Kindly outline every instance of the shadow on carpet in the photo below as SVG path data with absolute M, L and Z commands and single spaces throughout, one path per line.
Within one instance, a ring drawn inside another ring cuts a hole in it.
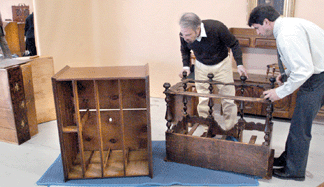
M 253 176 L 223 171 L 219 171 L 182 164 L 171 162 L 164 162 L 165 154 L 165 141 L 152 141 L 153 167 L 153 179 L 147 176 L 135 177 L 104 178 L 102 179 L 81 179 L 64 181 L 63 168 L 60 155 L 55 161 L 37 182 L 37 185 L 49 186 L 53 185 L 58 186 L 135 186 L 168 186 L 173 185 L 196 186 L 258 186 L 259 184 L 257 179 Z

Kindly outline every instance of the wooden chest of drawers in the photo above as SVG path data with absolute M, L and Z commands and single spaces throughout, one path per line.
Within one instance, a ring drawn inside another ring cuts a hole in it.
M 275 38 L 267 38 L 257 35 L 256 30 L 252 28 L 229 28 L 230 32 L 237 38 L 239 42 L 241 47 L 261 48 L 270 49 L 276 49 L 276 42 Z
M 94 67 L 72 68 L 67 66 L 52 77 L 52 79 L 59 133 L 64 174 L 65 180 L 73 179 L 90 178 L 126 177 L 133 176 L 153 176 L 150 117 L 149 86 L 148 66 L 112 67 Z
M 296 102 L 297 93 L 298 89 L 296 91 L 282 99 L 274 102 L 274 108 L 273 117 L 291 119 L 293 114 Z M 257 103 L 246 102 L 245 105 L 245 113 L 249 114 L 265 116 L 266 112 L 263 108 L 263 104 Z M 249 74 L 249 79 L 245 82 L 252 84 L 260 84 L 269 83 L 269 77 L 265 75 L 259 74 Z M 244 96 L 256 97 L 260 97 L 265 90 L 261 87 L 256 86 L 245 89 Z M 316 117 L 314 121 L 314 123 L 320 124 L 324 124 L 323 120 L 324 118 L 324 107 L 322 107 Z M 236 82 L 240 82 L 240 78 L 238 73 L 236 71 L 234 74 L 234 81 Z M 239 96 L 241 95 L 240 87 L 236 87 L 236 95 Z
M 273 116 L 274 117 L 285 118 L 290 119 L 292 116 L 294 109 L 296 100 L 297 92 L 296 90 L 294 93 L 289 95 L 281 100 L 275 101 L 273 107 L 274 107 Z M 261 87 L 257 86 L 258 84 L 271 84 L 268 78 L 270 78 L 265 75 L 259 74 L 249 74 L 249 79 L 246 80 L 246 82 L 251 84 L 255 84 L 256 86 L 252 86 L 244 90 L 244 96 L 249 97 L 253 97 L 260 98 L 265 90 Z M 266 112 L 264 107 L 262 103 L 257 103 L 245 102 L 245 108 L 244 112 L 248 114 L 259 115 L 265 116 Z M 234 81 L 237 82 L 241 82 L 239 74 L 236 71 L 234 74 Z M 240 87 L 236 87 L 236 94 L 237 96 L 241 96 L 241 92 Z

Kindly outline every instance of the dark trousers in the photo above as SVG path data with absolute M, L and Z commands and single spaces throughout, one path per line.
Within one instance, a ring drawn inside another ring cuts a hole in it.
M 38 54 L 37 53 L 35 42 L 35 38 L 27 38 L 26 41 L 26 49 L 30 52 L 29 56 L 33 56 Z
M 310 77 L 300 88 L 297 94 L 296 104 L 292 118 L 288 136 L 286 143 L 285 151 L 283 154 L 286 158 L 286 172 L 294 176 L 305 177 L 307 163 L 310 144 L 311 138 L 312 138 L 311 133 L 312 124 L 315 117 L 320 109 L 324 104 L 324 71 L 320 74 L 315 74 Z

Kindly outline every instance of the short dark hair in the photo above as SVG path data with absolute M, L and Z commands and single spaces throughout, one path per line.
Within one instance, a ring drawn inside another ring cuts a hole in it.
M 263 20 L 267 18 L 270 21 L 274 21 L 280 16 L 279 12 L 275 10 L 275 8 L 269 5 L 260 5 L 256 7 L 251 11 L 250 16 L 248 22 L 248 24 L 251 28 L 252 24 L 258 24 L 263 25 Z

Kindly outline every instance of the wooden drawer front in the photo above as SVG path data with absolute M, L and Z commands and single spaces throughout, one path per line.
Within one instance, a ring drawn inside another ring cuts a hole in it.
M 18 144 L 20 144 L 30 139 L 30 134 L 28 121 L 27 116 L 27 112 L 25 96 L 22 72 L 19 66 L 8 69 L 8 74 L 10 89 L 10 91 L 15 119 L 16 128 L 17 132 L 18 140 Z
M 276 48 L 276 41 L 272 39 L 267 39 L 257 38 L 255 41 L 255 47 L 266 48 Z
M 252 28 L 231 28 L 229 29 L 232 34 L 237 35 L 248 35 L 252 36 L 257 35 L 256 30 Z
M 237 40 L 238 38 L 239 44 L 243 47 L 249 47 L 250 45 L 250 39 L 248 38 L 239 38 L 238 36 Z

